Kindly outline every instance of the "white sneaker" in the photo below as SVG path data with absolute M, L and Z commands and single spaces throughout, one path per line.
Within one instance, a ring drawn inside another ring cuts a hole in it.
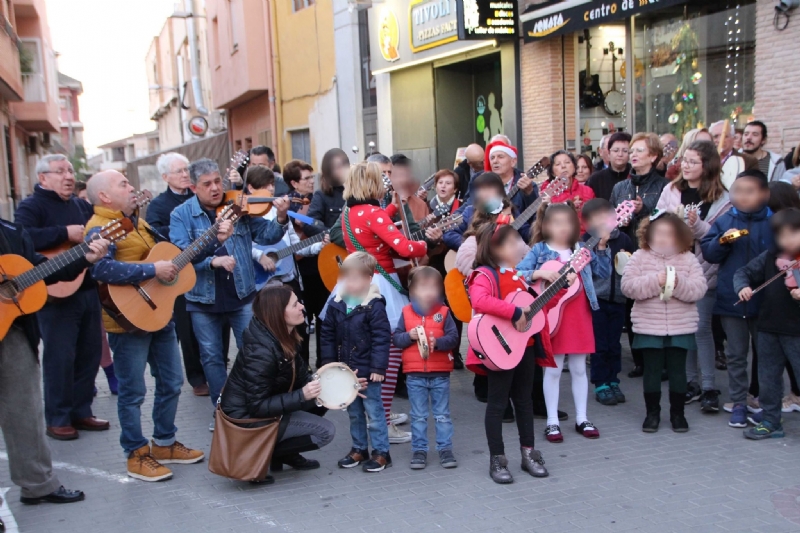
M 388 435 L 390 444 L 396 444 L 410 442 L 411 440 L 411 433 L 400 430 L 393 424 L 388 424 Z
M 390 413 L 389 422 L 395 425 L 401 425 L 408 422 L 408 415 L 404 413 Z
M 210 432 L 214 432 L 215 430 L 215 415 L 212 415 L 212 420 L 210 424 L 209 423 L 209 428 L 208 428 Z
M 783 398 L 782 403 L 782 412 L 787 413 L 795 411 L 800 411 L 800 398 L 791 393 L 789 393 Z

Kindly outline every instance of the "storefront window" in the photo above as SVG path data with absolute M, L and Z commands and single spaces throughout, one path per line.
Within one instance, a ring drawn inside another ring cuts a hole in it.
M 754 96 L 755 2 L 699 2 L 685 6 L 678 6 L 635 17 L 632 24 L 634 61 L 633 84 L 634 131 L 672 132 L 679 138 L 689 129 L 706 126 L 717 120 L 730 119 L 738 127 L 744 125 L 752 114 Z

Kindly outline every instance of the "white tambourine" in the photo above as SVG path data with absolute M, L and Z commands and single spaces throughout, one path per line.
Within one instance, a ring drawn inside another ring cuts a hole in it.
M 423 326 L 418 326 L 414 329 L 416 329 L 418 336 L 417 342 L 419 351 L 422 359 L 426 361 L 429 357 L 430 351 L 427 335 Z
M 319 380 L 321 387 L 320 395 L 315 400 L 317 405 L 329 409 L 346 409 L 356 398 L 360 387 L 357 376 L 350 368 L 343 364 L 338 362 L 334 362 L 322 366 L 314 375 L 314 379 Z
M 615 269 L 618 274 L 623 275 L 625 267 L 627 264 L 632 254 L 626 251 L 621 251 L 616 254 L 614 259 Z
M 665 285 L 662 289 L 660 299 L 665 302 L 671 299 L 675 287 L 676 277 L 676 272 L 674 267 L 667 265 L 666 268 L 666 281 Z

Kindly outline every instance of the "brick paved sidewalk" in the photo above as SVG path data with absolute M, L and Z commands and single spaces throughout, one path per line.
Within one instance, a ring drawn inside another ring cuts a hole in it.
M 174 479 L 160 483 L 145 483 L 125 477 L 125 460 L 119 447 L 115 397 L 110 396 L 101 373 L 95 415 L 111 420 L 112 430 L 104 433 L 82 433 L 79 441 L 50 442 L 58 474 L 65 486 L 85 490 L 87 501 L 73 505 L 26 507 L 18 502 L 19 490 L 10 484 L 7 459 L 0 461 L 0 486 L 9 487 L 7 503 L 21 531 L 33 533 L 94 532 L 243 532 L 272 531 L 303 532 L 515 532 L 623 531 L 701 533 L 728 531 L 779 533 L 800 530 L 800 413 L 785 414 L 786 438 L 761 443 L 744 440 L 741 430 L 727 427 L 728 414 L 701 415 L 697 402 L 687 407 L 690 433 L 674 434 L 666 420 L 657 434 L 643 434 L 640 429 L 644 414 L 640 379 L 623 378 L 621 386 L 629 402 L 615 407 L 600 406 L 590 395 L 589 417 L 601 430 L 601 438 L 592 442 L 575 433 L 569 373 L 562 376 L 561 408 L 570 413 L 570 420 L 562 424 L 566 442 L 552 445 L 543 439 L 544 420 L 536 420 L 537 447 L 543 452 L 551 476 L 541 481 L 520 472 L 514 424 L 505 424 L 506 447 L 516 483 L 500 487 L 488 478 L 488 457 L 483 428 L 484 406 L 473 398 L 469 371 L 453 373 L 452 408 L 458 469 L 443 471 L 432 452 L 427 470 L 409 470 L 410 444 L 392 445 L 393 467 L 378 475 L 336 468 L 336 462 L 350 447 L 346 412 L 329 413 L 339 431 L 332 445 L 310 455 L 320 460 L 323 468 L 313 472 L 279 472 L 273 486 L 257 486 L 225 480 L 209 473 L 206 465 L 173 465 Z M 179 441 L 208 452 L 211 436 L 207 429 L 212 409 L 208 398 L 195 398 L 186 384 L 180 403 L 177 423 Z M 152 406 L 152 379 L 143 412 L 149 414 Z M 408 412 L 408 401 L 397 399 L 395 410 Z M 623 375 L 631 369 L 630 357 L 625 355 Z M 718 372 L 717 383 L 727 384 L 725 372 Z M 5 506 L 0 514 L 9 523 Z M 146 431 L 152 428 L 150 420 L 144 421 Z

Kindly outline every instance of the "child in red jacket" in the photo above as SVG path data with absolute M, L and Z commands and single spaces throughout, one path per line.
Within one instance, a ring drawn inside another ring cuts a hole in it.
M 450 390 L 450 374 L 453 369 L 453 351 L 459 346 L 460 338 L 454 320 L 447 306 L 443 304 L 443 281 L 440 273 L 432 267 L 424 266 L 411 270 L 408 280 L 411 303 L 404 307 L 393 336 L 393 344 L 402 350 L 402 367 L 406 375 L 406 382 L 411 409 L 412 457 L 410 466 L 413 470 L 426 468 L 428 447 L 427 428 L 429 405 L 435 421 L 437 448 L 441 466 L 445 468 L 455 468 L 457 463 L 452 450 L 453 425 L 451 420 L 449 404 Z

